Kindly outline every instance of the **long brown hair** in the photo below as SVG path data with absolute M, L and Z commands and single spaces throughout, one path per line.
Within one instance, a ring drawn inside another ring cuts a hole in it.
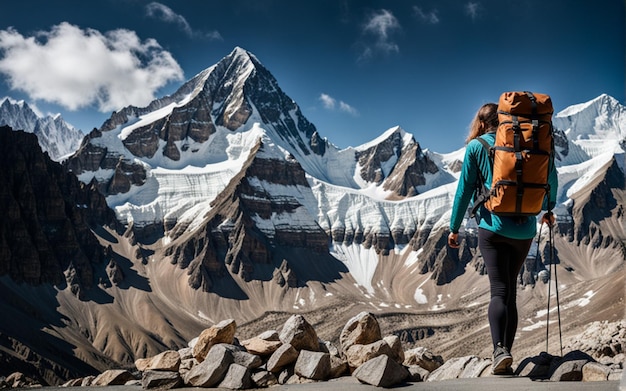
M 470 125 L 469 132 L 466 142 L 467 143 L 485 133 L 496 130 L 499 122 L 497 111 L 497 103 L 487 103 L 480 107 Z

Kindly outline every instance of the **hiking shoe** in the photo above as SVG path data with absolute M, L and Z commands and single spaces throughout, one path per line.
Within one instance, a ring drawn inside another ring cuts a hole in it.
M 512 360 L 512 356 L 507 348 L 503 346 L 499 343 L 494 351 L 493 356 L 492 368 L 491 372 L 495 375 L 507 375 L 512 374 L 512 368 L 511 370 Z

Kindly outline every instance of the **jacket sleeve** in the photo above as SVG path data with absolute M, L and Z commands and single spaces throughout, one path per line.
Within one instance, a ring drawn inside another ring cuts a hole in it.
M 476 155 L 477 148 L 482 148 L 478 141 L 472 140 L 467 146 L 463 164 L 457 187 L 451 216 L 450 227 L 451 232 L 456 233 L 458 232 L 476 187 L 478 167 Z

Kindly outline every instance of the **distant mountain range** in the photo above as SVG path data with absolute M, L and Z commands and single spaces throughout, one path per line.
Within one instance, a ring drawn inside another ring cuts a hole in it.
M 26 132 L 35 134 L 42 149 L 49 154 L 50 158 L 55 161 L 59 161 L 73 153 L 77 150 L 84 136 L 82 132 L 64 121 L 60 115 L 52 116 L 40 116 L 33 111 L 25 101 L 12 101 L 7 98 L 0 102 L 0 126 L 8 126 L 15 130 L 22 130 Z
M 3 209 L 13 211 L 11 223 L 5 222 L 0 249 L 0 284 L 6 309 L 27 323 L 32 318 L 47 331 L 43 349 L 28 338 L 28 327 L 20 331 L 0 320 L 0 344 L 11 351 L 22 344 L 38 353 L 33 365 L 49 383 L 79 373 L 100 370 L 111 363 L 128 364 L 139 356 L 154 354 L 167 347 L 182 346 L 207 325 L 232 317 L 240 323 L 263 321 L 270 311 L 306 313 L 340 308 L 335 324 L 359 309 L 408 315 L 451 313 L 448 323 L 430 328 L 440 333 L 469 328 L 478 332 L 487 321 L 465 320 L 467 313 L 482 314 L 488 298 L 484 266 L 477 248 L 474 222 L 466 221 L 460 250 L 448 249 L 445 238 L 464 149 L 443 155 L 423 148 L 413 136 L 397 126 L 368 143 L 340 150 L 320 134 L 259 60 L 241 47 L 183 84 L 178 91 L 141 108 L 130 106 L 114 113 L 99 129 L 92 130 L 60 165 L 80 181 L 53 191 L 58 201 L 49 202 L 48 189 L 29 190 L 37 180 L 15 181 L 19 167 L 35 157 L 22 155 L 5 162 L 12 182 Z M 586 291 L 620 277 L 611 275 L 626 264 L 626 109 L 610 96 L 602 95 L 592 101 L 567 108 L 554 116 L 559 181 L 556 261 L 566 269 L 561 278 L 571 304 Z M 29 254 L 42 253 L 59 229 L 36 211 L 28 223 L 42 229 L 27 229 L 18 241 L 10 230 L 26 218 L 29 207 L 40 211 L 43 205 L 56 205 L 91 228 L 89 244 L 96 240 L 103 250 L 82 250 L 95 255 L 77 267 L 66 253 L 62 262 L 50 263 L 44 256 L 30 258 L 31 272 L 21 268 L 19 255 L 29 247 Z M 519 281 L 525 288 L 520 303 L 546 294 L 536 276 L 550 266 L 544 239 L 532 250 Z M 563 311 L 572 332 L 592 320 L 610 320 L 619 315 L 607 311 L 619 307 L 619 297 L 606 297 L 603 312 Z M 462 354 L 488 335 L 457 333 L 454 344 L 435 338 L 407 343 L 435 342 L 449 354 Z M 0 111 L 0 124 L 6 111 L 13 119 L 28 118 L 12 128 L 34 129 L 27 105 L 3 102 Z M 56 373 L 40 368 L 49 355 L 47 349 L 63 351 L 56 361 L 63 370 Z M 404 325 L 396 334 L 421 335 L 416 328 Z M 54 145 L 53 133 L 38 133 L 38 138 Z M 50 175 L 34 168 L 26 171 L 33 178 Z M 40 296 L 26 311 L 18 305 Z M 20 204 L 21 194 L 29 194 L 30 203 Z M 79 196 L 74 187 L 96 194 Z M 54 338 L 73 341 L 71 349 Z M 0 361 L 14 369 L 16 359 Z M 529 336 L 527 349 L 541 334 Z M 11 136 L 11 143 L 22 143 L 19 136 Z M 538 314 L 524 314 L 535 323 Z M 338 331 L 330 327 L 329 339 Z

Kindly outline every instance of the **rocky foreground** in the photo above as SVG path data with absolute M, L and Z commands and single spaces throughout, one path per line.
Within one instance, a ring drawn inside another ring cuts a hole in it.
M 319 339 L 315 330 L 302 315 L 294 315 L 287 320 L 280 331 L 270 330 L 250 339 L 239 341 L 236 336 L 237 326 L 234 320 L 226 320 L 206 329 L 186 347 L 177 351 L 169 350 L 152 357 L 137 359 L 133 369 L 110 369 L 98 375 L 70 380 L 62 385 L 66 387 L 81 386 L 141 385 L 144 389 L 162 390 L 183 387 L 242 389 L 263 388 L 275 385 L 325 381 L 345 376 L 352 376 L 366 384 L 382 387 L 390 387 L 408 382 L 436 381 L 449 379 L 491 376 L 491 359 L 472 356 L 454 358 L 444 362 L 441 356 L 421 347 L 404 351 L 400 340 L 396 335 L 383 336 L 376 317 L 368 312 L 361 312 L 346 323 L 340 335 L 339 346 Z M 553 381 L 596 381 L 619 380 L 622 375 L 624 360 L 624 342 L 626 338 L 626 321 L 616 322 L 594 322 L 584 333 L 567 341 L 565 347 L 572 350 L 561 357 L 542 352 L 539 356 L 525 358 L 517 366 L 514 375 Z M 0 379 L 0 388 L 33 387 L 40 386 L 21 373 L 15 373 Z

